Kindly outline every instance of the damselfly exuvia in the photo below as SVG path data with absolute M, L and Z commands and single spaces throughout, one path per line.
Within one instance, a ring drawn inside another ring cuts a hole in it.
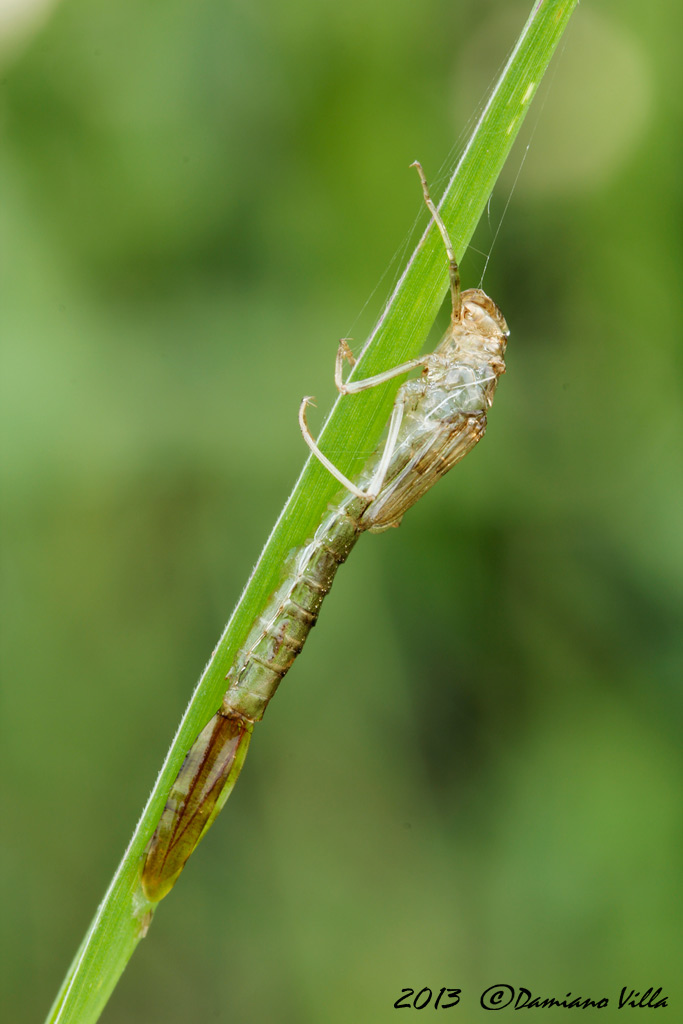
M 399 524 L 403 514 L 482 438 L 499 376 L 503 373 L 508 327 L 496 304 L 481 289 L 460 290 L 459 271 L 447 230 L 431 199 L 421 166 L 416 163 L 427 207 L 443 239 L 449 262 L 452 307 L 450 325 L 435 352 L 402 364 L 370 378 L 344 383 L 342 377 L 343 358 L 353 359 L 344 341 L 339 346 L 334 377 L 341 394 L 354 394 L 421 367 L 423 374 L 399 387 L 382 450 L 370 459 L 355 482 L 348 479 L 320 452 L 307 427 L 305 413 L 309 398 L 304 398 L 298 415 L 303 436 L 315 455 L 345 487 L 345 496 L 331 509 L 308 544 L 294 552 L 280 586 L 263 615 L 257 619 L 225 678 L 230 682 L 220 708 L 194 741 L 172 786 L 162 816 L 147 849 L 142 875 L 142 888 L 149 901 L 160 901 L 173 886 L 187 859 L 219 813 L 239 774 L 255 722 L 261 719 L 280 682 L 302 648 L 337 571 L 363 531 L 378 532 Z

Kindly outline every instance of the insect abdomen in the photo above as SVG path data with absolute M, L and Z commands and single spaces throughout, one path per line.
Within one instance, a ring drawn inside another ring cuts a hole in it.
M 329 518 L 320 529 L 311 543 L 299 552 L 295 579 L 284 596 L 277 594 L 276 605 L 270 614 L 266 612 L 261 621 L 261 634 L 251 643 L 228 675 L 231 682 L 224 699 L 222 711 L 242 715 L 254 721 L 261 719 L 280 682 L 301 650 L 310 631 L 316 622 L 325 596 L 330 590 L 338 567 L 346 560 L 360 533 L 356 519 L 343 511 Z

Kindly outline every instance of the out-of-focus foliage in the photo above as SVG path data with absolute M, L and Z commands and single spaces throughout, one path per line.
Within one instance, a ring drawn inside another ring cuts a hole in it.
M 668 25 L 678 7 L 605 0 L 578 8 L 552 75 L 474 245 L 485 253 L 509 203 L 483 282 L 512 324 L 508 368 L 482 446 L 389 534 L 363 540 L 335 585 L 319 626 L 261 727 L 231 803 L 160 912 L 102 1018 L 108 1022 L 234 1020 L 246 1024 L 390 1019 L 402 986 L 463 987 L 460 1021 L 478 1020 L 480 990 L 502 980 L 543 995 L 607 995 L 661 984 L 676 995 L 680 787 L 681 485 L 676 459 L 681 427 L 678 44 Z M 408 164 L 419 156 L 432 180 L 478 105 L 526 17 L 528 4 L 396 0 L 378 4 L 167 2 L 163 4 L 67 0 L 23 44 L 4 48 L 1 177 L 5 259 L 3 310 L 3 695 L 2 1000 L 15 1024 L 41 1019 L 123 849 L 188 696 L 304 458 L 295 412 L 303 392 L 329 399 L 336 338 L 350 332 L 359 344 L 400 264 L 393 264 L 366 310 L 356 317 L 420 209 L 420 193 Z M 462 267 L 465 285 L 477 284 L 485 259 L 473 249 Z M 510 193 L 529 136 L 529 155 Z

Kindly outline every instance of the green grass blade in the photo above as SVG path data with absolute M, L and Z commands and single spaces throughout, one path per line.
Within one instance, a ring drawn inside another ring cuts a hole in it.
M 218 707 L 225 688 L 225 675 L 252 622 L 276 587 L 287 553 L 311 536 L 339 486 L 317 461 L 309 459 L 271 534 L 246 587 L 194 693 L 130 843 L 47 1019 L 53 1024 L 91 1024 L 96 1021 L 142 934 L 152 908 L 140 893 L 139 876 L 143 850 L 158 821 L 169 788 L 192 741 Z M 533 97 L 577 0 L 537 0 L 512 54 L 480 118 L 443 197 L 441 213 L 451 235 L 457 258 L 461 258 L 481 215 Z M 447 265 L 440 236 L 430 225 L 410 260 L 360 359 L 356 373 L 366 377 L 419 354 L 447 291 Z M 375 447 L 386 423 L 399 380 L 335 403 L 325 427 L 320 446 L 334 451 L 340 470 L 353 473 L 354 454 Z M 387 168 L 387 173 L 415 173 L 401 168 Z

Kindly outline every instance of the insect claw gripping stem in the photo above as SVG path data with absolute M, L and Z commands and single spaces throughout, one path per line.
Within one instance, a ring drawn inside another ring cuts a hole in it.
M 352 339 L 342 338 L 340 340 L 335 363 L 335 384 L 339 392 L 343 395 L 348 393 L 347 386 L 343 383 L 342 364 L 345 359 L 352 368 L 356 365 L 356 360 L 347 342 Z
M 504 317 L 493 301 L 478 288 L 460 292 L 459 272 L 448 233 L 432 201 L 421 165 L 416 162 L 426 204 L 441 234 L 449 260 L 452 309 L 450 326 L 433 354 L 409 361 L 368 379 L 342 384 L 342 360 L 348 357 L 348 345 L 340 342 L 334 374 L 340 392 L 351 395 L 421 367 L 422 377 L 404 382 L 398 390 L 382 452 L 371 457 L 353 483 L 321 453 L 306 424 L 306 409 L 313 399 L 304 397 L 298 413 L 302 434 L 311 451 L 346 489 L 345 495 L 330 509 L 311 540 L 292 554 L 279 588 L 262 614 L 255 620 L 243 648 L 237 654 L 227 675 L 229 684 L 220 708 L 194 741 L 170 790 L 165 809 L 147 849 L 141 882 L 147 899 L 156 903 L 170 891 L 189 856 L 214 821 L 239 775 L 253 729 L 264 713 L 279 684 L 301 650 L 338 570 L 364 531 L 380 532 L 399 524 L 405 512 L 479 442 L 486 428 L 486 410 L 490 407 L 504 361 L 508 330 Z

